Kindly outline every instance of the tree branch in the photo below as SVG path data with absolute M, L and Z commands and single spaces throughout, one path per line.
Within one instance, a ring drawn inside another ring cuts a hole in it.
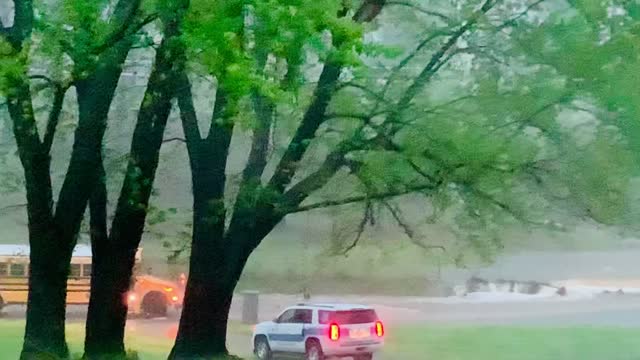
M 268 186 L 278 193 L 282 193 L 291 181 L 298 167 L 298 163 L 304 155 L 308 147 L 311 140 L 320 126 L 326 119 L 325 113 L 336 87 L 342 68 L 338 65 L 331 63 L 327 63 L 324 67 L 314 94 L 313 99 L 304 116 L 301 123 L 284 154 L 280 160 Z
M 151 14 L 146 17 L 137 23 L 133 24 L 127 22 L 123 24 L 107 37 L 104 42 L 95 47 L 93 50 L 94 53 L 99 54 L 103 52 L 125 38 L 131 36 L 135 34 L 147 25 L 151 23 L 159 18 L 159 14 Z M 132 21 L 135 13 L 134 12 L 129 16 Z
M 451 33 L 444 31 L 436 31 L 421 41 L 415 49 L 403 59 L 394 67 L 393 72 L 397 72 L 406 66 L 407 66 L 410 61 L 418 55 L 420 51 L 424 49 L 427 45 L 437 38 L 442 36 L 451 35 Z
M 363 217 L 358 225 L 357 233 L 356 236 L 350 245 L 345 248 L 341 253 L 346 256 L 349 252 L 357 246 L 365 230 L 367 223 L 370 222 L 373 216 L 372 213 L 372 207 L 370 202 L 367 202 L 365 206 Z
M 520 19 L 528 14 L 530 10 L 531 10 L 546 1 L 547 0 L 538 0 L 526 7 L 523 11 L 512 18 L 497 26 L 496 28 L 499 32 L 500 31 L 507 27 L 513 26 Z
M 486 47 L 482 46 L 471 46 L 469 47 L 456 49 L 454 54 L 459 54 L 463 53 L 475 55 L 479 57 L 483 57 L 488 59 L 492 61 L 497 64 L 506 65 L 505 61 L 492 54 L 486 50 Z
M 332 113 L 326 114 L 326 119 L 345 118 L 349 118 L 365 120 L 367 122 L 376 116 L 385 114 L 389 112 L 388 110 L 381 110 L 383 111 L 379 111 L 368 114 L 345 113 Z
M 323 69 L 313 96 L 313 100 L 304 115 L 300 125 L 296 131 L 287 149 L 276 167 L 276 169 L 269 183 L 269 187 L 278 193 L 283 193 L 286 188 L 290 183 L 298 167 L 299 162 L 305 154 L 311 140 L 320 126 L 326 119 L 325 113 L 337 87 L 338 81 L 342 70 L 342 66 L 336 63 L 328 62 Z M 357 22 L 367 22 L 373 20 L 380 12 L 386 1 L 384 0 L 366 0 L 355 14 L 353 20 Z
M 197 114 L 194 106 L 190 80 L 185 72 L 183 72 L 177 76 L 178 90 L 176 94 L 180 111 L 181 120 L 184 133 L 186 140 L 188 150 L 190 154 L 195 156 L 196 150 L 203 140 L 202 140 L 198 126 Z
M 491 203 L 503 211 L 507 213 L 512 217 L 517 220 L 523 223 L 541 226 L 545 224 L 540 222 L 539 222 L 528 219 L 523 216 L 509 205 L 506 203 L 485 192 L 475 188 L 468 186 L 466 188 L 474 194 L 479 197 Z
M 47 123 L 45 134 L 42 142 L 44 149 L 47 153 L 50 153 L 54 138 L 55 132 L 61 116 L 65 96 L 67 88 L 66 88 L 61 85 L 56 83 L 55 85 L 53 102 L 51 111 L 50 111 Z
M 10 211 L 21 208 L 25 208 L 29 205 L 25 203 L 23 204 L 19 204 L 11 205 L 0 208 L 0 212 L 5 212 Z
M 279 212 L 285 214 L 296 208 L 314 192 L 322 188 L 338 171 L 345 163 L 343 158 L 346 153 L 345 147 L 342 145 L 336 150 L 329 154 L 318 170 L 314 172 L 298 182 L 283 194 L 282 199 L 278 205 Z
M 412 228 L 404 219 L 402 215 L 401 210 L 393 205 L 387 201 L 383 201 L 384 206 L 387 208 L 398 225 L 413 244 L 425 250 L 431 250 L 438 249 L 446 253 L 445 247 L 440 245 L 427 245 L 418 239 L 415 232 Z
M 89 201 L 90 221 L 90 237 L 92 249 L 94 253 L 97 253 L 104 249 L 108 248 L 107 240 L 109 240 L 108 236 L 107 221 L 107 200 L 106 175 L 103 162 L 101 158 L 98 170 L 98 178 L 97 180 Z
M 399 75 L 401 70 L 409 64 L 420 52 L 424 48 L 431 42 L 437 38 L 449 34 L 448 32 L 440 31 L 436 31 L 421 41 L 415 49 L 403 59 L 392 69 L 389 77 L 381 92 L 381 97 L 384 98 L 384 96 L 393 82 Z M 374 110 L 377 110 L 379 106 L 382 102 L 379 100 L 376 104 Z
M 356 12 L 353 17 L 354 21 L 362 23 L 371 21 L 378 16 L 385 4 L 387 0 L 365 0 L 361 6 Z
M 410 166 L 414 171 L 422 176 L 426 179 L 434 183 L 436 183 L 437 182 L 435 178 L 431 175 L 427 173 L 417 164 L 412 160 L 410 158 L 406 158 L 406 159 Z
M 441 109 L 442 109 L 455 104 L 475 97 L 476 96 L 471 94 L 469 95 L 465 95 L 440 104 L 434 106 L 423 111 L 425 113 L 434 113 Z
M 286 151 L 276 166 L 274 173 L 269 181 L 268 186 L 270 193 L 283 194 L 296 172 L 299 162 L 305 154 L 311 140 L 320 126 L 326 120 L 325 112 L 335 92 L 342 69 L 341 64 L 330 61 L 324 66 L 310 104 Z M 243 236 L 247 239 L 234 245 L 240 247 L 238 253 L 240 262 L 245 261 L 250 253 L 260 242 L 282 219 L 287 214 L 278 209 L 283 203 L 276 200 L 275 203 L 266 199 L 258 199 L 255 209 L 251 210 L 255 216 L 251 226 L 256 229 L 250 237 L 246 235 L 247 230 L 236 226 L 230 226 L 225 237 L 234 236 Z M 375 18 L 380 12 L 386 0 L 365 0 L 352 19 L 357 22 L 367 22 Z M 321 188 L 341 166 L 341 160 L 336 161 L 325 161 L 323 172 L 314 182 L 314 188 Z M 293 201 L 296 205 L 308 197 L 307 188 L 293 186 L 297 190 L 289 193 L 293 198 L 287 197 L 282 202 Z M 337 156 L 340 160 L 343 156 Z
M 441 66 L 444 64 L 443 60 L 450 49 L 452 49 L 460 38 L 466 33 L 477 23 L 481 16 L 490 11 L 496 4 L 497 0 L 486 0 L 480 9 L 473 14 L 467 21 L 456 30 L 439 50 L 433 54 L 429 62 L 405 92 L 401 99 L 397 102 L 397 111 L 402 111 L 409 107 L 411 102 L 422 90 Z M 398 118 L 399 112 L 396 116 Z
M 525 118 L 511 121 L 492 128 L 491 132 L 495 132 L 499 130 L 519 123 L 521 128 L 527 125 L 536 118 L 536 117 L 555 106 L 568 101 L 572 98 L 572 92 L 567 92 L 556 99 L 544 105 L 536 110 Z
M 228 104 L 228 100 L 225 91 L 219 85 L 216 91 L 215 103 L 209 130 L 205 141 L 210 141 L 215 139 L 216 137 L 221 136 L 225 138 L 231 136 L 233 125 L 230 121 L 226 108 Z
M 29 75 L 29 79 L 34 80 L 42 80 L 46 82 L 50 87 L 54 88 L 58 87 L 62 87 L 60 83 L 52 79 L 45 75 L 39 74 Z
M 386 99 L 378 93 L 374 91 L 370 88 L 364 85 L 359 84 L 352 82 L 347 82 L 342 84 L 336 89 L 337 91 L 350 87 L 358 89 L 367 94 L 373 97 L 377 100 L 382 103 L 388 103 L 388 100 Z
M 7 39 L 14 49 L 18 51 L 22 49 L 22 43 L 31 36 L 33 28 L 34 13 L 33 10 L 33 4 L 32 0 L 14 0 L 14 25 L 6 31 L 6 37 Z
M 171 137 L 173 138 L 168 138 L 163 140 L 163 143 L 178 142 L 185 143 L 187 142 L 186 139 L 177 137 Z
M 394 5 L 408 7 L 426 15 L 438 18 L 443 21 L 450 24 L 453 20 L 452 18 L 446 15 L 439 12 L 426 9 L 416 4 L 414 4 L 408 1 L 387 1 L 386 4 L 389 5 Z
M 324 201 L 298 207 L 287 212 L 288 214 L 304 212 L 317 209 L 351 204 L 361 202 L 368 200 L 370 201 L 387 199 L 409 194 L 419 192 L 423 192 L 436 189 L 436 185 L 430 183 L 428 184 L 413 185 L 402 189 L 389 191 L 375 194 L 359 195 L 336 200 L 332 200 Z
M 271 100 L 255 92 L 253 93 L 252 98 L 257 121 L 253 131 L 253 140 L 248 160 L 243 173 L 242 183 L 249 181 L 254 181 L 258 183 L 262 175 L 267 164 L 267 157 L 269 153 L 270 133 L 275 107 Z
M 49 113 L 47 124 L 42 142 L 43 149 L 46 153 L 50 153 L 51 147 L 54 139 L 55 133 L 61 114 L 66 93 L 70 85 L 65 85 L 48 77 L 48 76 L 40 74 L 29 75 L 29 79 L 34 80 L 42 80 L 46 82 L 48 86 L 52 88 L 54 93 L 53 98 L 52 107 Z
M 118 0 L 112 16 L 111 29 L 110 35 L 107 36 L 105 42 L 96 46 L 92 51 L 95 54 L 99 54 L 108 49 L 121 40 L 125 38 L 129 28 L 131 28 L 135 22 L 142 0 Z

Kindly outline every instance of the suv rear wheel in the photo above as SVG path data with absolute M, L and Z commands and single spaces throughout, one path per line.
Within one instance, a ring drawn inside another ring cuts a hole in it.
M 259 360 L 270 360 L 272 359 L 272 355 L 270 347 L 266 338 L 262 336 L 261 336 L 257 338 L 256 338 L 254 346 L 254 352 L 256 356 Z
M 307 343 L 305 357 L 306 360 L 324 360 L 325 358 L 322 349 L 320 345 L 317 341 L 312 340 Z
M 157 291 L 151 291 L 144 296 L 142 300 L 141 307 L 142 314 L 145 318 L 166 317 L 167 315 L 167 302 L 165 296 L 161 293 Z

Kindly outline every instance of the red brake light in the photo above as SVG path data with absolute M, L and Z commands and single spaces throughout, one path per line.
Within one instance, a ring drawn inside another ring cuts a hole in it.
M 336 324 L 331 324 L 330 326 L 330 330 L 329 335 L 331 340 L 334 341 L 335 341 L 339 340 L 340 336 L 340 329 L 338 325 Z
M 375 328 L 376 334 L 378 337 L 382 337 L 384 334 L 384 328 L 382 322 L 378 321 L 375 324 Z

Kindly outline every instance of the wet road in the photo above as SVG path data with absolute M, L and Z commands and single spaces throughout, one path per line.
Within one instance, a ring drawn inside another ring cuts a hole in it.
M 571 300 L 550 299 L 501 303 L 497 302 L 469 303 L 417 297 L 381 297 L 372 296 L 362 297 L 350 296 L 338 298 L 332 297 L 317 297 L 312 300 L 318 302 L 334 301 L 364 303 L 374 306 L 383 320 L 389 328 L 413 324 L 434 325 L 438 324 L 467 325 L 511 325 L 568 327 L 575 326 L 640 327 L 640 295 L 608 295 L 591 299 Z M 172 312 L 167 318 L 155 319 L 128 319 L 127 328 L 130 333 L 169 339 L 175 337 L 179 314 Z M 261 321 L 274 318 L 283 307 L 300 302 L 299 297 L 283 295 L 261 295 L 259 316 Z M 239 354 L 247 354 L 249 350 L 249 336 L 233 334 L 229 338 L 229 346 L 232 351 Z M 69 322 L 83 321 L 86 314 L 86 307 L 71 306 L 68 311 Z M 24 317 L 24 306 L 12 306 L 5 309 L 3 319 L 18 319 Z M 242 297 L 237 297 L 232 306 L 230 316 L 233 321 L 241 320 Z
M 458 325 L 499 324 L 565 326 L 581 325 L 590 326 L 609 326 L 640 327 L 640 295 L 626 295 L 620 296 L 612 294 L 589 299 L 540 299 L 525 301 L 501 302 L 466 302 L 420 297 L 354 296 L 332 297 L 334 296 L 314 297 L 311 302 L 335 302 L 364 303 L 375 307 L 380 316 L 388 325 L 399 326 L 410 324 L 453 324 Z M 300 297 L 287 295 L 261 295 L 259 305 L 259 321 L 273 319 L 284 307 L 301 302 Z M 151 320 L 137 319 L 129 319 L 128 323 L 144 327 L 145 323 L 164 324 L 176 324 L 180 314 L 170 311 L 168 318 Z M 67 315 L 68 321 L 82 321 L 86 315 L 86 306 L 69 306 Z M 11 319 L 24 318 L 25 306 L 9 306 L 4 309 L 2 318 Z M 242 311 L 242 296 L 237 296 L 234 300 L 230 314 L 231 320 L 240 321 Z

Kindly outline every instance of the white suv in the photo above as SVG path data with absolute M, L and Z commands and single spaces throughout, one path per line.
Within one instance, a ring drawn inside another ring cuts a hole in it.
M 333 357 L 351 357 L 356 360 L 371 360 L 373 356 L 383 345 L 384 328 L 374 309 L 363 305 L 339 304 L 298 304 L 283 311 L 274 321 L 264 322 L 256 325 L 253 336 L 254 353 L 261 360 L 268 360 L 277 355 L 298 355 L 303 356 L 308 360 L 322 360 Z

